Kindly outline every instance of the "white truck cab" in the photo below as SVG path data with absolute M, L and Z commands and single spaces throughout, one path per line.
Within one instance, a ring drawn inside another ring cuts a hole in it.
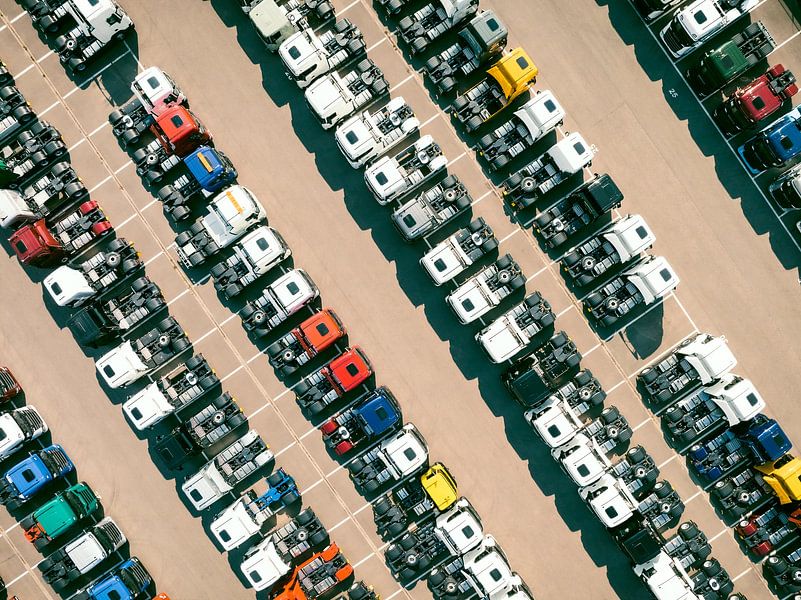
M 737 360 L 728 345 L 725 336 L 714 337 L 705 333 L 699 333 L 693 338 L 679 347 L 676 353 L 698 373 L 701 383 L 709 384 L 734 368 L 737 364 Z
M 459 556 L 477 547 L 483 541 L 483 527 L 479 516 L 467 499 L 461 497 L 449 510 L 437 517 L 434 532 L 436 536 L 447 548 L 451 556 Z
M 561 464 L 564 470 L 579 487 L 586 486 L 598 480 L 607 470 L 611 465 L 604 450 L 598 446 L 594 439 L 589 437 L 582 433 L 578 433 L 570 440 L 564 444 L 551 450 L 552 457 Z
M 610 474 L 605 474 L 592 484 L 579 488 L 579 495 L 607 528 L 617 527 L 629 519 L 638 508 L 638 503 L 623 480 Z
M 348 119 L 336 129 L 335 138 L 338 146 L 352 168 L 361 168 L 385 153 L 397 144 L 419 129 L 420 124 L 413 111 L 401 95 L 393 99 L 385 106 L 373 112 L 365 111 Z
M 524 417 L 535 431 L 549 448 L 556 448 L 566 443 L 583 427 L 583 423 L 572 407 L 563 399 L 556 395 L 551 395 L 544 402 L 536 407 L 525 412 Z
M 158 107 L 168 104 L 178 104 L 186 102 L 186 97 L 171 77 L 158 67 L 152 66 L 139 73 L 132 82 L 131 89 L 136 99 L 148 113 L 152 114 Z
M 379 454 L 380 459 L 396 475 L 395 479 L 400 479 L 419 470 L 428 459 L 428 452 L 426 447 L 413 424 L 408 424 L 391 438 L 381 443 Z
M 284 561 L 277 551 L 273 539 L 269 536 L 249 550 L 247 558 L 241 563 L 240 570 L 255 591 L 261 591 L 272 587 L 280 578 L 291 570 L 292 565 Z
M 243 255 L 252 269 L 255 277 L 259 277 L 268 272 L 282 260 L 290 255 L 291 251 L 271 227 L 263 225 L 253 230 L 239 241 L 235 250 Z
M 496 598 L 498 594 L 502 594 L 518 581 L 510 566 L 506 557 L 502 552 L 493 536 L 486 535 L 479 546 L 465 554 L 463 560 L 464 564 L 463 571 L 472 588 L 482 597 Z
M 293 11 L 288 13 L 278 6 L 275 0 L 263 0 L 254 5 L 252 4 L 245 9 L 254 28 L 268 50 L 275 52 L 285 40 L 298 31 L 300 25 L 298 17 Z
M 610 244 L 620 259 L 620 263 L 625 263 L 637 256 L 646 249 L 652 246 L 656 238 L 654 234 L 641 215 L 628 215 L 613 223 L 602 232 L 603 239 Z
M 654 558 L 643 564 L 634 565 L 633 570 L 636 576 L 642 580 L 657 600 L 701 600 L 701 597 L 693 592 L 694 584 L 679 559 L 672 558 L 666 552 L 662 551 Z
M 706 386 L 703 390 L 723 412 L 730 427 L 752 419 L 765 408 L 766 403 L 750 380 L 738 376 L 731 373 L 726 373 L 717 381 L 711 385 Z
M 380 205 L 384 205 L 410 192 L 441 170 L 446 168 L 448 161 L 431 135 L 425 135 L 411 145 L 405 148 L 395 155 L 383 157 L 365 170 L 365 180 L 368 187 Z
M 667 295 L 679 285 L 679 277 L 663 256 L 649 256 L 641 262 L 623 273 L 630 283 L 634 285 L 641 295 L 646 306 Z
M 566 114 L 563 108 L 550 90 L 540 90 L 520 108 L 514 112 L 514 116 L 522 128 L 523 135 L 529 139 L 529 146 L 554 129 L 562 122 Z
M 81 34 L 95 39 L 104 45 L 110 42 L 116 34 L 133 26 L 133 22 L 115 0 L 68 0 L 67 9 L 76 21 L 78 30 Z
M 567 175 L 574 174 L 579 172 L 592 161 L 595 153 L 594 147 L 588 144 L 580 134 L 576 132 L 570 132 L 566 137 L 555 144 L 546 152 L 559 172 Z
M 127 340 L 102 356 L 96 362 L 96 368 L 108 386 L 113 389 L 129 385 L 147 373 L 150 369 L 134 350 L 131 341 Z
M 83 273 L 79 270 L 65 265 L 59 267 L 45 277 L 43 285 L 58 306 L 71 306 L 76 307 L 81 305 L 88 299 L 94 296 L 96 292 L 90 285 Z
M 727 10 L 719 0 L 696 0 L 687 6 L 678 10 L 669 23 L 660 31 L 660 36 L 674 58 L 678 58 L 687 54 L 716 32 L 722 29 L 759 4 L 759 0 L 744 0 L 739 7 Z
M 158 385 L 155 381 L 130 397 L 123 405 L 123 409 L 130 420 L 139 431 L 143 431 L 156 424 L 176 410 L 160 390 Z
M 15 451 L 24 443 L 35 439 L 48 431 L 48 426 L 40 415 L 35 407 L 28 405 L 0 414 L 0 459 L 7 457 Z

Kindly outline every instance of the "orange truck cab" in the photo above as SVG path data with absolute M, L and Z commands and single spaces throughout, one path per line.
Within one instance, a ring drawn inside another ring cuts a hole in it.
M 289 577 L 283 583 L 276 586 L 275 593 L 270 596 L 276 600 L 310 600 L 326 594 L 338 585 L 353 575 L 353 568 L 341 552 L 337 544 L 333 543 L 321 552 L 317 553 L 294 569 Z

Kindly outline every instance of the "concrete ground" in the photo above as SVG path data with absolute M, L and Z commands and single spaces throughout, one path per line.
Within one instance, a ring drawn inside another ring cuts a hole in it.
M 368 504 L 353 491 L 345 470 L 328 456 L 315 429 L 301 416 L 285 383 L 277 380 L 258 346 L 249 341 L 234 312 L 242 303 L 223 306 L 204 272 L 183 273 L 171 246 L 175 232 L 111 135 L 107 113 L 130 98 L 129 83 L 141 65 L 158 64 L 178 80 L 199 116 L 240 171 L 240 182 L 254 191 L 293 250 L 292 263 L 307 270 L 321 289 L 322 303 L 335 309 L 348 327 L 350 344 L 361 344 L 375 366 L 377 384 L 388 385 L 429 443 L 432 460 L 444 461 L 537 598 L 640 598 L 645 593 L 624 559 L 529 428 L 499 382 L 500 367 L 491 366 L 472 339 L 477 327 L 461 327 L 442 301 L 447 290 L 433 288 L 417 263 L 425 246 L 404 244 L 355 171 L 339 156 L 331 135 L 322 132 L 275 56 L 268 54 L 232 0 L 127 3 L 138 34 L 102 57 L 86 77 L 73 82 L 12 0 L 1 0 L 0 54 L 38 114 L 62 131 L 73 164 L 122 236 L 134 242 L 197 352 L 203 353 L 277 455 L 277 463 L 297 478 L 305 504 L 313 507 L 356 568 L 357 577 L 373 584 L 383 597 L 429 597 L 423 585 L 402 592 L 386 570 Z M 632 379 L 641 368 L 697 330 L 726 334 L 740 362 L 736 372 L 752 378 L 790 435 L 801 417 L 785 390 L 795 388 L 799 329 L 798 242 L 792 236 L 792 214 L 778 219 L 755 186 L 709 120 L 700 105 L 627 3 L 486 1 L 511 28 L 511 45 L 523 44 L 540 67 L 539 89 L 551 88 L 568 111 L 565 130 L 578 130 L 599 149 L 592 170 L 611 173 L 627 197 L 620 212 L 643 214 L 659 237 L 653 251 L 666 255 L 683 279 L 679 291 L 616 334 L 589 329 L 576 298 L 566 290 L 553 259 L 540 250 L 531 233 L 510 221 L 495 190 L 401 53 L 368 1 L 335 0 L 339 13 L 362 28 L 371 58 L 385 71 L 394 96 L 403 95 L 416 111 L 424 133 L 433 135 L 474 198 L 472 216 L 484 216 L 528 277 L 527 290 L 540 290 L 558 315 L 556 326 L 573 337 L 590 367 L 636 431 L 633 443 L 643 443 L 687 504 L 683 519 L 694 519 L 712 540 L 714 553 L 749 599 L 767 596 L 758 568 L 748 560 L 661 434 L 658 423 L 643 406 Z M 40 409 L 78 466 L 78 475 L 100 491 L 106 513 L 116 518 L 162 590 L 179 599 L 252 597 L 179 499 L 174 480 L 165 478 L 120 413 L 123 394 L 106 395 L 97 381 L 93 365 L 64 326 L 68 314 L 42 305 L 41 270 L 23 270 L 8 256 L 0 260 L 3 305 L 16 307 L 0 314 L 0 349 L 27 389 L 26 401 Z M 5 513 L 0 573 L 20 598 L 53 596 L 31 569 L 40 559 Z M 772 59 L 791 68 L 798 53 L 797 20 L 779 0 L 765 0 L 749 18 L 762 19 L 781 45 Z M 436 244 L 452 227 L 428 241 Z

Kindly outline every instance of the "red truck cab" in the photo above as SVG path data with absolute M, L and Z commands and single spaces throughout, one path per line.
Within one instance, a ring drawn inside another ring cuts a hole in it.
M 732 135 L 752 126 L 771 115 L 781 107 L 783 103 L 798 92 L 798 87 L 793 73 L 785 69 L 783 65 L 779 64 L 772 67 L 765 73 L 747 85 L 737 89 L 713 112 L 718 123 L 725 132 Z
M 2 366 L 4 367 L 0 367 L 0 401 L 4 402 L 12 399 L 22 392 L 22 387 L 8 367 Z
M 47 226 L 44 218 L 23 227 L 14 233 L 9 240 L 18 258 L 21 263 L 36 266 L 43 266 L 59 262 L 64 256 L 64 252 L 60 243 L 53 235 Z
M 337 390 L 342 394 L 352 390 L 368 378 L 372 373 L 372 366 L 363 351 L 358 346 L 347 350 L 341 355 L 329 363 L 325 376 L 331 381 L 333 388 Z
M 314 356 L 345 335 L 345 331 L 343 325 L 336 314 L 330 309 L 325 309 L 306 320 L 299 325 L 300 335 L 296 336 L 299 342 L 310 356 Z
M 202 144 L 207 144 L 211 142 L 211 134 L 192 112 L 182 105 L 178 105 L 168 108 L 158 115 L 151 129 L 161 145 L 168 153 L 183 156 L 187 155 Z

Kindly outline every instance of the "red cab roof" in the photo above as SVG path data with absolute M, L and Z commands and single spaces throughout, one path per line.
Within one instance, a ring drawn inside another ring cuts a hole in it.
M 372 368 L 367 358 L 358 346 L 347 350 L 329 364 L 329 369 L 334 376 L 340 383 L 344 391 L 350 391 L 369 377 L 372 373 Z
M 47 227 L 44 218 L 25 226 L 14 233 L 9 240 L 19 260 L 24 264 L 35 264 L 40 263 L 53 256 L 62 254 L 61 245 Z
M 326 308 L 305 320 L 299 327 L 303 335 L 309 346 L 318 352 L 329 346 L 338 339 L 344 336 L 345 331 L 340 320 L 334 311 Z
M 168 143 L 174 147 L 178 146 L 182 141 L 193 134 L 197 134 L 194 140 L 194 147 L 209 141 L 211 137 L 192 112 L 183 106 L 179 105 L 167 109 L 157 117 L 154 131 L 161 140 L 162 144 Z

